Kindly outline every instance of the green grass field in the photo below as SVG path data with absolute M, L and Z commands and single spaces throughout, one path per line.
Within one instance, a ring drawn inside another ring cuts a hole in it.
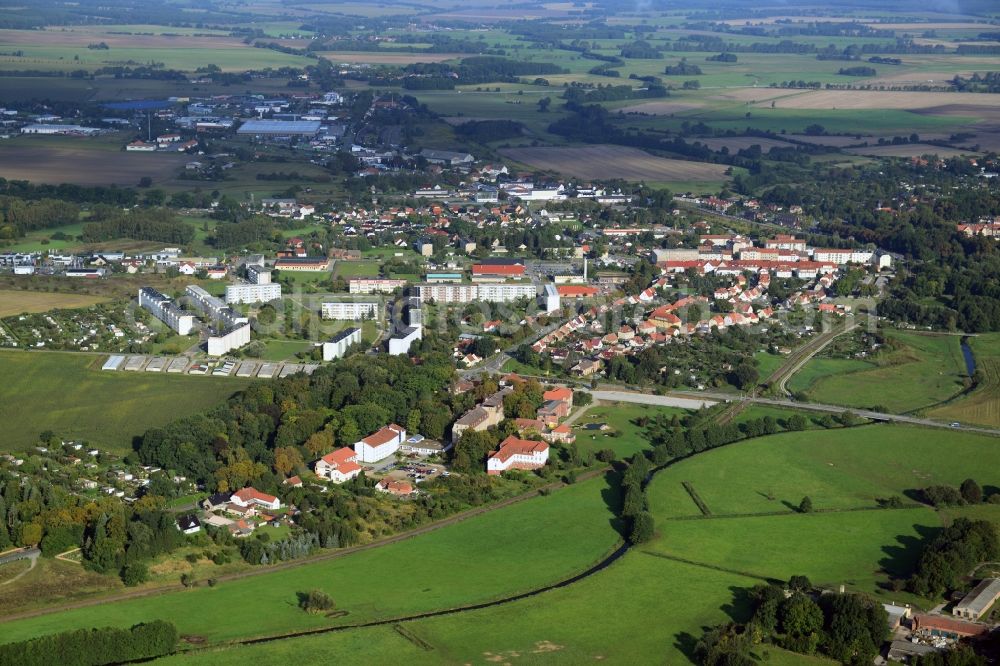
M 909 412 L 937 404 L 953 396 L 962 390 L 966 371 L 960 348 L 960 337 L 944 335 L 927 335 L 910 332 L 891 331 L 887 334 L 904 346 L 900 349 L 889 352 L 883 351 L 873 360 L 878 367 L 870 368 L 870 364 L 850 360 L 828 359 L 813 359 L 791 379 L 790 390 L 804 390 L 808 398 L 817 402 L 860 408 L 879 406 L 896 413 Z
M 593 406 L 573 424 L 578 447 L 583 451 L 598 451 L 602 449 L 612 449 L 619 458 L 626 458 L 649 447 L 643 427 L 636 425 L 635 420 L 642 418 L 654 418 L 659 415 L 670 417 L 674 415 L 682 416 L 687 412 L 681 409 L 617 403 L 615 404 Z M 582 426 L 594 423 L 604 423 L 609 426 L 608 430 L 586 430 Z
M 896 425 L 873 425 L 854 428 L 786 433 L 738 443 L 676 464 L 658 477 L 650 490 L 650 500 L 661 516 L 675 518 L 701 515 L 680 482 L 689 481 L 715 516 L 793 511 L 804 495 L 811 498 L 816 510 L 875 508 L 877 500 L 935 484 L 959 484 L 964 478 L 981 476 L 984 470 L 1000 468 L 1000 447 L 993 437 Z M 983 484 L 1000 482 L 1000 475 L 996 480 L 980 479 Z M 948 456 L 938 455 L 947 446 Z
M 607 481 L 598 478 L 452 525 L 430 534 L 367 551 L 264 575 L 140 599 L 63 612 L 5 624 L 1 641 L 11 641 L 74 627 L 128 625 L 145 619 L 168 618 L 176 622 L 181 633 L 200 636 L 211 642 L 339 624 L 348 624 L 489 600 L 558 580 L 587 567 L 611 549 L 619 537 L 609 523 L 613 517 L 602 496 Z M 316 588 L 325 589 L 348 614 L 334 620 L 306 614 L 297 607 L 296 593 Z
M 929 412 L 929 416 L 946 420 L 1000 427 L 1000 334 L 987 334 L 970 338 L 969 344 L 973 352 L 977 369 L 982 377 L 981 383 L 970 393 Z
M 0 365 L 7 379 L 0 388 L 0 423 L 4 424 L 0 450 L 15 450 L 25 448 L 35 443 L 40 432 L 50 430 L 62 437 L 84 439 L 99 447 L 117 451 L 131 451 L 132 437 L 140 436 L 150 427 L 163 425 L 181 416 L 203 411 L 223 401 L 246 384 L 245 380 L 180 376 L 146 373 L 102 372 L 100 366 L 105 356 L 50 352 L 21 352 L 1 351 Z
M 335 276 L 346 279 L 358 277 L 378 277 L 380 265 L 374 262 L 358 261 L 337 261 L 335 265 Z

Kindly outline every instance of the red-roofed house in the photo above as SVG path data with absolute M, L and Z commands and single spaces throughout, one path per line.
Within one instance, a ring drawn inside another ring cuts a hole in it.
M 548 442 L 560 442 L 569 444 L 575 442 L 575 436 L 568 424 L 563 424 L 553 428 L 541 436 Z
M 913 616 L 913 630 L 918 631 L 927 631 L 933 636 L 939 636 L 953 638 L 973 637 L 985 634 L 990 631 L 990 627 L 986 625 L 973 623 L 941 616 L 917 614 Z
M 410 483 L 403 481 L 395 481 L 388 479 L 382 479 L 375 487 L 376 490 L 393 495 L 398 497 L 403 496 L 407 496 L 415 492 L 414 488 Z
M 550 401 L 563 401 L 572 402 L 573 396 L 573 390 L 567 387 L 557 387 L 543 393 L 543 401 L 547 402 Z
M 272 510 L 276 510 L 280 509 L 280 501 L 277 497 L 263 493 L 251 487 L 246 487 L 232 494 L 230 498 L 230 502 L 239 507 L 248 507 L 252 505 L 261 506 Z
M 472 268 L 472 273 L 474 277 L 478 276 L 487 277 L 522 277 L 525 272 L 525 266 L 521 264 L 474 264 Z
M 349 447 L 342 447 L 324 456 L 315 463 L 315 472 L 319 477 L 328 479 L 338 484 L 342 483 L 359 475 L 362 469 L 357 462 L 357 453 Z
M 398 451 L 399 446 L 406 438 L 406 430 L 395 424 L 390 424 L 354 444 L 354 450 L 360 462 L 374 462 L 384 459 Z
M 528 440 L 523 440 L 511 435 L 506 438 L 500 445 L 499 449 L 491 455 L 487 462 L 487 472 L 491 475 L 498 475 L 511 469 L 533 470 L 543 467 L 549 458 L 549 445 L 543 442 Z

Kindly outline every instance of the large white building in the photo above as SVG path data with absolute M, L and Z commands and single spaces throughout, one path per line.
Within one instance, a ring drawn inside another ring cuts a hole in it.
M 531 284 L 498 283 L 486 284 L 423 284 L 415 286 L 422 302 L 453 303 L 465 303 L 474 301 L 495 302 L 508 302 L 523 298 L 536 298 L 536 287 Z
M 391 294 L 397 289 L 403 288 L 407 285 L 407 281 L 402 279 L 368 278 L 353 278 L 349 280 L 349 293 L 354 294 L 365 294 L 380 293 Z
M 406 438 L 406 430 L 395 424 L 390 424 L 355 443 L 353 447 L 359 462 L 376 462 L 384 459 L 395 453 Z
M 226 304 L 264 303 L 276 300 L 281 298 L 281 285 L 276 283 L 267 283 L 261 284 L 243 284 L 227 285 L 225 293 Z
M 249 323 L 245 322 L 210 334 L 207 341 L 207 353 L 212 356 L 222 356 L 249 343 L 251 336 L 251 327 Z
M 813 250 L 813 260 L 819 262 L 831 262 L 839 265 L 850 264 L 861 264 L 870 263 L 876 254 L 873 251 L 867 250 L 835 249 L 824 249 L 818 248 Z
M 544 301 L 545 313 L 548 314 L 560 310 L 561 306 L 560 297 L 557 287 L 553 284 L 546 284 L 544 290 Z
M 361 343 L 361 328 L 351 327 L 338 332 L 330 341 L 322 344 L 323 361 L 329 361 L 343 357 L 351 346 Z
M 422 326 L 409 326 L 400 333 L 390 338 L 388 352 L 391 355 L 398 355 L 407 354 L 414 341 L 422 339 Z
M 487 473 L 491 475 L 497 475 L 511 469 L 532 470 L 541 468 L 547 463 L 549 456 L 549 445 L 545 442 L 529 440 L 523 440 L 511 435 L 506 438 L 500 445 L 499 449 L 490 456 L 487 461 Z
M 272 280 L 271 270 L 264 267 L 263 265 L 247 264 L 246 268 L 248 281 L 253 284 L 258 285 L 262 285 L 271 284 Z
M 345 302 L 326 302 L 321 304 L 321 315 L 323 319 L 342 320 L 358 321 L 365 318 L 372 319 L 377 319 L 379 311 L 379 302 L 359 302 L 347 301 Z
M 223 300 L 213 296 L 204 289 L 196 285 L 189 285 L 185 291 L 189 303 L 223 328 L 230 328 L 250 322 L 248 318 L 230 308 Z
M 139 289 L 139 305 L 147 310 L 157 318 L 181 335 L 188 335 L 192 332 L 194 324 L 194 316 L 181 310 L 167 297 L 154 288 L 144 287 Z

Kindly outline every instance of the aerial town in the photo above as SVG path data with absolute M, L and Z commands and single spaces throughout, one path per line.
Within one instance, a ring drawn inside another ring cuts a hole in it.
M 32 0 L 4 7 L 0 36 L 0 408 L 0 666 L 204 663 L 608 664 L 989 666 L 1000 662 L 1000 10 L 994 0 L 939 4 L 835 0 L 822 6 L 755 3 L 447 0 L 282 2 Z

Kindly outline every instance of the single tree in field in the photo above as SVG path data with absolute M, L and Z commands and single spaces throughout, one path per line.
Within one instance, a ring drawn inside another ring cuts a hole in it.
M 960 485 L 960 492 L 964 500 L 970 504 L 977 504 L 982 502 L 983 498 L 983 491 L 977 482 L 973 478 L 968 478 Z
M 804 496 L 799 505 L 798 509 L 800 513 L 809 513 L 813 511 L 813 504 L 811 498 L 808 496 Z

